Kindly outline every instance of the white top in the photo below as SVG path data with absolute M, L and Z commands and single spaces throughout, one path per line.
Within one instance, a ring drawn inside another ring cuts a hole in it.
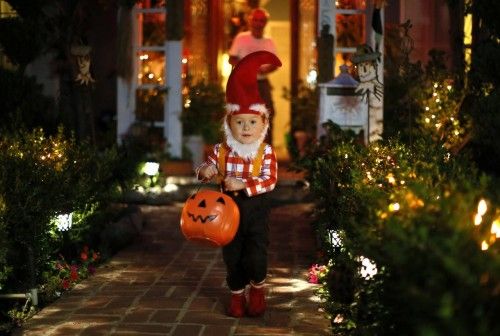
M 235 56 L 239 59 L 241 59 L 249 54 L 254 52 L 263 50 L 268 51 L 276 55 L 276 47 L 272 39 L 266 37 L 260 38 L 256 38 L 252 35 L 250 31 L 246 31 L 238 34 L 233 41 L 233 42 L 229 51 L 229 56 Z M 258 75 L 257 79 L 261 79 L 265 78 L 265 75 Z

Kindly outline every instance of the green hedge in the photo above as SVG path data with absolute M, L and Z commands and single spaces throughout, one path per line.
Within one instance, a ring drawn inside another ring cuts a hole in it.
M 496 320 L 500 309 L 498 297 L 500 263 L 498 243 L 490 232 L 491 222 L 500 215 L 491 202 L 480 226 L 473 224 L 479 200 L 487 196 L 488 178 L 479 174 L 467 160 L 451 156 L 444 148 L 424 139 L 415 142 L 412 147 L 393 141 L 376 143 L 364 148 L 356 142 L 353 136 L 343 132 L 330 122 L 328 135 L 297 165 L 305 170 L 317 203 L 315 227 L 324 257 L 323 263 L 328 264 L 328 273 L 322 280 L 321 294 L 325 300 L 325 308 L 332 322 L 332 330 L 334 335 L 492 335 L 500 333 L 500 327 Z M 376 265 L 377 274 L 365 275 L 368 260 Z M 486 250 L 482 250 L 483 240 L 491 246 Z
M 116 177 L 117 172 L 124 172 L 120 165 L 123 155 L 115 148 L 99 152 L 85 143 L 77 143 L 74 138 L 65 136 L 61 128 L 55 136 L 47 137 L 41 129 L 20 132 L 0 135 L 0 241 L 0 288 L 4 284 L 11 290 L 25 290 L 38 284 L 40 275 L 56 253 L 65 252 L 69 253 L 82 247 L 73 245 L 87 243 L 95 224 L 95 211 L 103 211 L 118 191 L 118 185 L 121 181 Z M 57 215 L 74 213 L 73 228 L 64 235 L 56 229 L 54 219 Z

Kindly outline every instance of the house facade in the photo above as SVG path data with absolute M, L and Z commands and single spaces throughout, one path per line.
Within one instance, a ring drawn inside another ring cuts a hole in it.
M 280 159 L 286 160 L 288 156 L 286 137 L 290 134 L 292 114 L 290 103 L 283 95 L 284 89 L 295 95 L 300 82 L 315 86 L 318 76 L 318 38 L 323 23 L 328 21 L 334 42 L 332 56 L 334 75 L 338 74 L 339 66 L 345 63 L 350 65 L 350 58 L 360 43 L 374 45 L 373 10 L 378 4 L 384 29 L 411 20 L 412 52 L 410 58 L 426 61 L 428 49 L 437 48 L 450 53 L 452 49 L 449 36 L 450 18 L 446 3 L 440 0 L 391 0 L 387 1 L 369 0 L 263 0 L 259 1 L 241 0 L 189 0 L 169 2 L 162 0 L 140 0 L 129 9 L 119 5 L 99 7 L 102 2 L 95 0 L 95 12 L 91 19 L 88 41 L 92 48 L 90 70 L 94 79 L 92 104 L 97 117 L 110 116 L 116 121 L 116 139 L 120 143 L 134 124 L 145 124 L 151 133 L 163 138 L 167 143 L 165 149 L 178 158 L 182 155 L 182 125 L 179 118 L 185 103 L 184 98 L 190 84 L 202 81 L 217 83 L 224 87 L 230 72 L 227 51 L 235 35 L 246 28 L 247 15 L 252 8 L 261 6 L 271 14 L 266 33 L 275 41 L 283 66 L 269 77 L 274 88 L 273 96 L 277 113 L 274 122 L 273 143 Z M 49 87 L 47 94 L 58 96 L 57 82 L 48 74 L 43 75 L 41 69 L 51 60 L 40 60 L 41 64 L 34 65 L 30 71 Z M 13 12 L 4 0 L 0 0 L 0 15 Z M 182 27 L 181 36 L 171 36 L 176 27 Z

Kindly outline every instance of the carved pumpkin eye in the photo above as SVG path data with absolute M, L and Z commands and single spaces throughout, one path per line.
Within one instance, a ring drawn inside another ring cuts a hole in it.
M 206 208 L 206 204 L 205 200 L 202 200 L 198 205 L 198 207 L 205 208 Z
M 216 201 L 217 203 L 221 203 L 225 205 L 226 204 L 224 199 L 221 197 L 219 197 Z

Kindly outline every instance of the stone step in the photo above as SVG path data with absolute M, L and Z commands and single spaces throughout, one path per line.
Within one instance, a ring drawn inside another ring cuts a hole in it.
M 166 178 L 166 188 L 158 192 L 141 192 L 137 190 L 128 191 L 123 196 L 121 201 L 127 203 L 156 205 L 171 204 L 177 202 L 183 202 L 194 193 L 201 188 L 215 190 L 219 189 L 219 185 L 208 183 L 209 184 L 201 183 L 193 176 L 172 176 Z M 295 177 L 293 178 L 284 178 L 279 180 L 274 191 L 270 195 L 273 205 L 307 202 L 312 201 L 307 182 L 303 179 Z

